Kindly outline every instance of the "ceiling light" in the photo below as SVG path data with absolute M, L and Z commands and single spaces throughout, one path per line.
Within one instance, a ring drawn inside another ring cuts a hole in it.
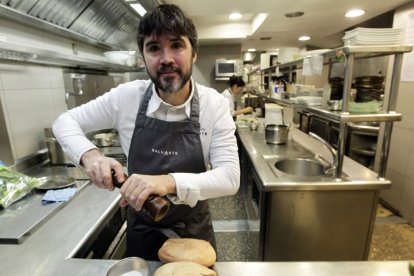
M 144 16 L 145 15 L 147 11 L 145 9 L 141 4 L 137 3 L 134 3 L 129 5 L 141 16 Z
M 354 9 L 356 10 L 351 10 L 346 13 L 345 16 L 346 17 L 357 17 L 362 15 L 365 14 L 365 11 L 360 9 Z
M 229 19 L 234 20 L 240 19 L 242 16 L 240 13 L 234 12 L 236 13 L 232 13 L 229 15 Z
M 284 14 L 285 17 L 292 18 L 299 17 L 304 15 L 304 12 L 300 11 L 295 11 L 297 12 L 289 12 Z
M 310 36 L 309 36 L 303 35 L 305 36 L 301 36 L 297 39 L 300 41 L 305 41 L 310 40 Z
M 249 48 L 247 51 L 251 52 L 255 52 L 257 50 L 254 48 Z

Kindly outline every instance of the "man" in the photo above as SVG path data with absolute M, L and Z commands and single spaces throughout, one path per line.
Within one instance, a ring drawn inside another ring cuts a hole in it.
M 238 189 L 240 172 L 236 142 L 234 134 L 235 126 L 230 114 L 227 100 L 215 90 L 195 83 L 191 77 L 193 64 L 196 60 L 198 46 L 196 29 L 191 20 L 175 5 L 161 5 L 145 15 L 139 25 L 137 42 L 151 80 L 138 80 L 122 84 L 100 97 L 86 104 L 68 111 L 61 115 L 53 124 L 54 133 L 65 152 L 76 164 L 83 166 L 91 180 L 97 187 L 114 190 L 111 178 L 111 170 L 115 171 L 118 182 L 124 182 L 122 165 L 114 159 L 106 157 L 86 138 L 85 133 L 102 129 L 114 128 L 119 132 L 121 145 L 128 158 L 128 178 L 120 190 L 122 197 L 121 206 L 129 205 L 127 217 L 127 255 L 141 257 L 148 260 L 157 260 L 158 249 L 168 237 L 175 236 L 208 240 L 215 248 L 215 240 L 207 199 L 222 196 L 234 194 Z M 161 221 L 155 222 L 141 209 L 145 200 L 152 194 L 167 197 L 172 203 L 169 212 Z M 207 166 L 211 166 L 211 170 L 206 170 Z

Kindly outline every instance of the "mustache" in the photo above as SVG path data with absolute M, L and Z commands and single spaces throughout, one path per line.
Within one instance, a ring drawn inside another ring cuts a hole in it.
M 157 71 L 158 74 L 169 73 L 174 72 L 181 73 L 181 69 L 180 68 L 173 65 L 161 65 L 161 66 Z

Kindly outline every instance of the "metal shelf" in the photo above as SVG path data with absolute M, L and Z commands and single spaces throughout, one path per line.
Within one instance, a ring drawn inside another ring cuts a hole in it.
M 413 46 L 409 45 L 391 45 L 379 46 L 373 45 L 375 46 L 349 46 L 337 48 L 320 54 L 325 58 L 336 58 L 336 54 L 339 52 L 342 52 L 347 55 L 352 54 L 358 59 L 363 58 L 370 58 L 379 56 L 383 56 L 393 54 L 403 53 L 407 53 L 412 51 Z M 264 73 L 269 71 L 276 70 L 277 66 L 280 69 L 278 70 L 303 68 L 302 67 L 304 59 L 308 58 L 312 55 L 310 55 L 300 59 L 274 66 L 259 70 Z
M 402 121 L 402 114 L 395 112 L 397 98 L 397 94 L 400 80 L 403 54 L 412 51 L 413 46 L 409 45 L 373 45 L 371 46 L 347 46 L 331 50 L 321 54 L 324 58 L 324 64 L 330 64 L 344 62 L 344 67 L 345 65 L 342 111 L 331 111 L 326 108 L 305 106 L 296 104 L 294 106 L 300 111 L 304 111 L 314 115 L 322 117 L 340 124 L 339 129 L 339 136 L 337 148 L 338 156 L 338 163 L 336 164 L 336 177 L 340 177 L 342 170 L 343 158 L 345 151 L 345 139 L 348 123 L 367 122 L 383 122 L 384 126 L 383 139 L 379 156 L 379 162 L 378 177 L 383 178 L 385 174 L 390 144 L 390 140 L 394 121 Z M 374 114 L 353 114 L 349 113 L 349 105 L 354 65 L 355 59 L 360 59 L 391 55 L 394 56 L 391 72 L 390 87 L 388 98 L 384 102 L 385 104 L 379 112 Z M 295 70 L 303 67 L 303 60 L 309 57 L 304 58 L 264 69 L 261 70 L 262 75 L 266 74 L 271 75 L 277 68 L 281 71 L 288 71 L 290 75 Z M 339 52 L 347 58 L 337 60 L 337 55 Z
M 382 111 L 378 113 L 362 114 L 353 114 L 348 112 L 336 111 L 330 111 L 329 109 L 321 107 L 313 107 L 301 105 L 298 104 L 294 106 L 299 110 L 308 112 L 313 114 L 319 116 L 326 118 L 332 121 L 340 123 L 363 122 L 375 122 L 398 121 L 402 121 L 402 114 L 394 112 L 386 112 Z
M 37 47 L 8 41 L 0 40 L 0 60 L 3 60 L 15 62 L 20 62 L 40 64 L 62 67 L 77 68 L 94 69 L 107 70 L 113 72 L 123 72 L 142 71 L 142 68 L 121 65 L 100 60 L 73 55 L 63 54 L 58 52 Z

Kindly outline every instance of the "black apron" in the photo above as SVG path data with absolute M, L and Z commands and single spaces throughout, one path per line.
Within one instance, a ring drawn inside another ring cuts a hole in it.
M 131 141 L 128 160 L 128 175 L 134 174 L 161 175 L 175 172 L 200 173 L 206 171 L 200 137 L 199 110 L 199 99 L 196 85 L 194 89 L 194 93 L 191 103 L 191 113 L 190 118 L 183 121 L 177 121 L 169 122 L 145 116 L 152 93 L 152 84 L 147 89 L 136 118 L 135 127 Z M 197 203 L 193 208 L 184 204 L 171 204 L 170 210 L 161 221 L 155 222 L 142 210 L 138 212 L 130 206 L 127 213 L 127 255 L 140 257 L 149 260 L 158 260 L 158 250 L 168 238 L 164 233 L 163 229 L 172 230 L 182 238 L 194 238 L 207 240 L 216 248 L 215 240 L 208 202 L 204 200 Z

